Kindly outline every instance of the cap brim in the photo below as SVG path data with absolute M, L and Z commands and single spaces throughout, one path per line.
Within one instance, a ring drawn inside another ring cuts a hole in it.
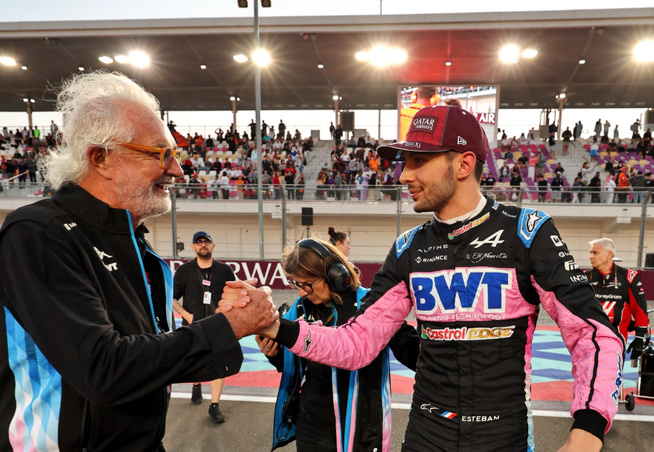
M 386 145 L 380 145 L 377 149 L 377 154 L 383 159 L 391 161 L 397 161 L 404 160 L 403 155 L 402 157 L 404 151 L 417 152 L 444 152 L 449 150 L 449 148 L 417 142 L 410 142 L 404 141 L 402 142 L 398 142 Z

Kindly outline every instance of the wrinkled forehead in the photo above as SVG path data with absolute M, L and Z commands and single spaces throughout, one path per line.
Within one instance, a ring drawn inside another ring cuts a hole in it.
M 176 143 L 163 119 L 158 116 L 156 112 L 137 102 L 130 101 L 126 101 L 121 106 L 120 110 L 127 120 L 130 121 L 135 132 L 135 139 L 140 138 L 146 141 L 142 142 L 149 145 L 152 144 L 163 147 L 164 146 L 176 147 Z

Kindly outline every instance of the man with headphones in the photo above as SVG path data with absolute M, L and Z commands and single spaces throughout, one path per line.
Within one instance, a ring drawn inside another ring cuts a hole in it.
M 404 140 L 411 124 L 413 118 L 418 111 L 427 106 L 439 104 L 440 96 L 436 91 L 436 88 L 432 86 L 419 86 L 411 95 L 412 104 L 406 108 L 402 108 L 400 112 L 400 126 L 399 139 Z
M 647 304 L 642 283 L 637 271 L 618 266 L 614 261 L 615 245 L 614 240 L 607 238 L 601 238 L 588 242 L 591 246 L 589 259 L 592 267 L 586 274 L 598 300 L 614 326 L 618 329 L 626 344 L 629 331 L 635 330 L 636 336 L 627 349 L 631 354 L 631 360 L 637 359 L 642 353 L 644 345 L 644 339 L 649 326 L 649 321 L 647 313 Z

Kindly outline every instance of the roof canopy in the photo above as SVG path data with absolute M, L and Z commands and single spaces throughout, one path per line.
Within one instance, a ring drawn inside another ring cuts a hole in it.
M 382 16 L 262 18 L 261 23 L 261 44 L 272 56 L 272 65 L 262 69 L 262 109 L 332 109 L 334 94 L 341 96 L 340 109 L 397 108 L 398 85 L 440 84 L 445 85 L 499 85 L 501 108 L 556 108 L 555 95 L 565 91 L 567 98 L 566 108 L 654 108 L 654 63 L 635 63 L 632 50 L 641 39 L 654 39 L 654 8 L 617 10 Z M 254 69 L 251 62 L 237 63 L 232 56 L 239 53 L 249 55 L 253 47 L 253 19 L 213 19 L 0 23 L 0 55 L 11 55 L 19 64 L 12 67 L 0 66 L 0 111 L 23 111 L 23 98 L 35 98 L 35 110 L 52 110 L 54 94 L 47 88 L 78 72 L 78 68 L 118 70 L 135 79 L 160 99 L 163 110 L 231 110 L 230 96 L 240 97 L 239 109 L 254 109 Z M 403 65 L 380 68 L 355 60 L 355 53 L 380 44 L 404 49 L 409 57 Z M 102 64 L 98 56 L 125 54 L 135 48 L 150 54 L 151 66 L 141 69 L 125 64 Z M 515 64 L 502 63 L 497 56 L 506 43 L 539 51 L 534 59 L 521 59 Z

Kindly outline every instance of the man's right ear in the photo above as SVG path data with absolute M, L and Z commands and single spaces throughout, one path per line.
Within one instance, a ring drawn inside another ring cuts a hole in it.
M 106 149 L 96 146 L 91 146 L 87 151 L 87 155 L 90 165 L 97 168 L 107 168 L 107 160 L 106 162 L 107 153 Z

